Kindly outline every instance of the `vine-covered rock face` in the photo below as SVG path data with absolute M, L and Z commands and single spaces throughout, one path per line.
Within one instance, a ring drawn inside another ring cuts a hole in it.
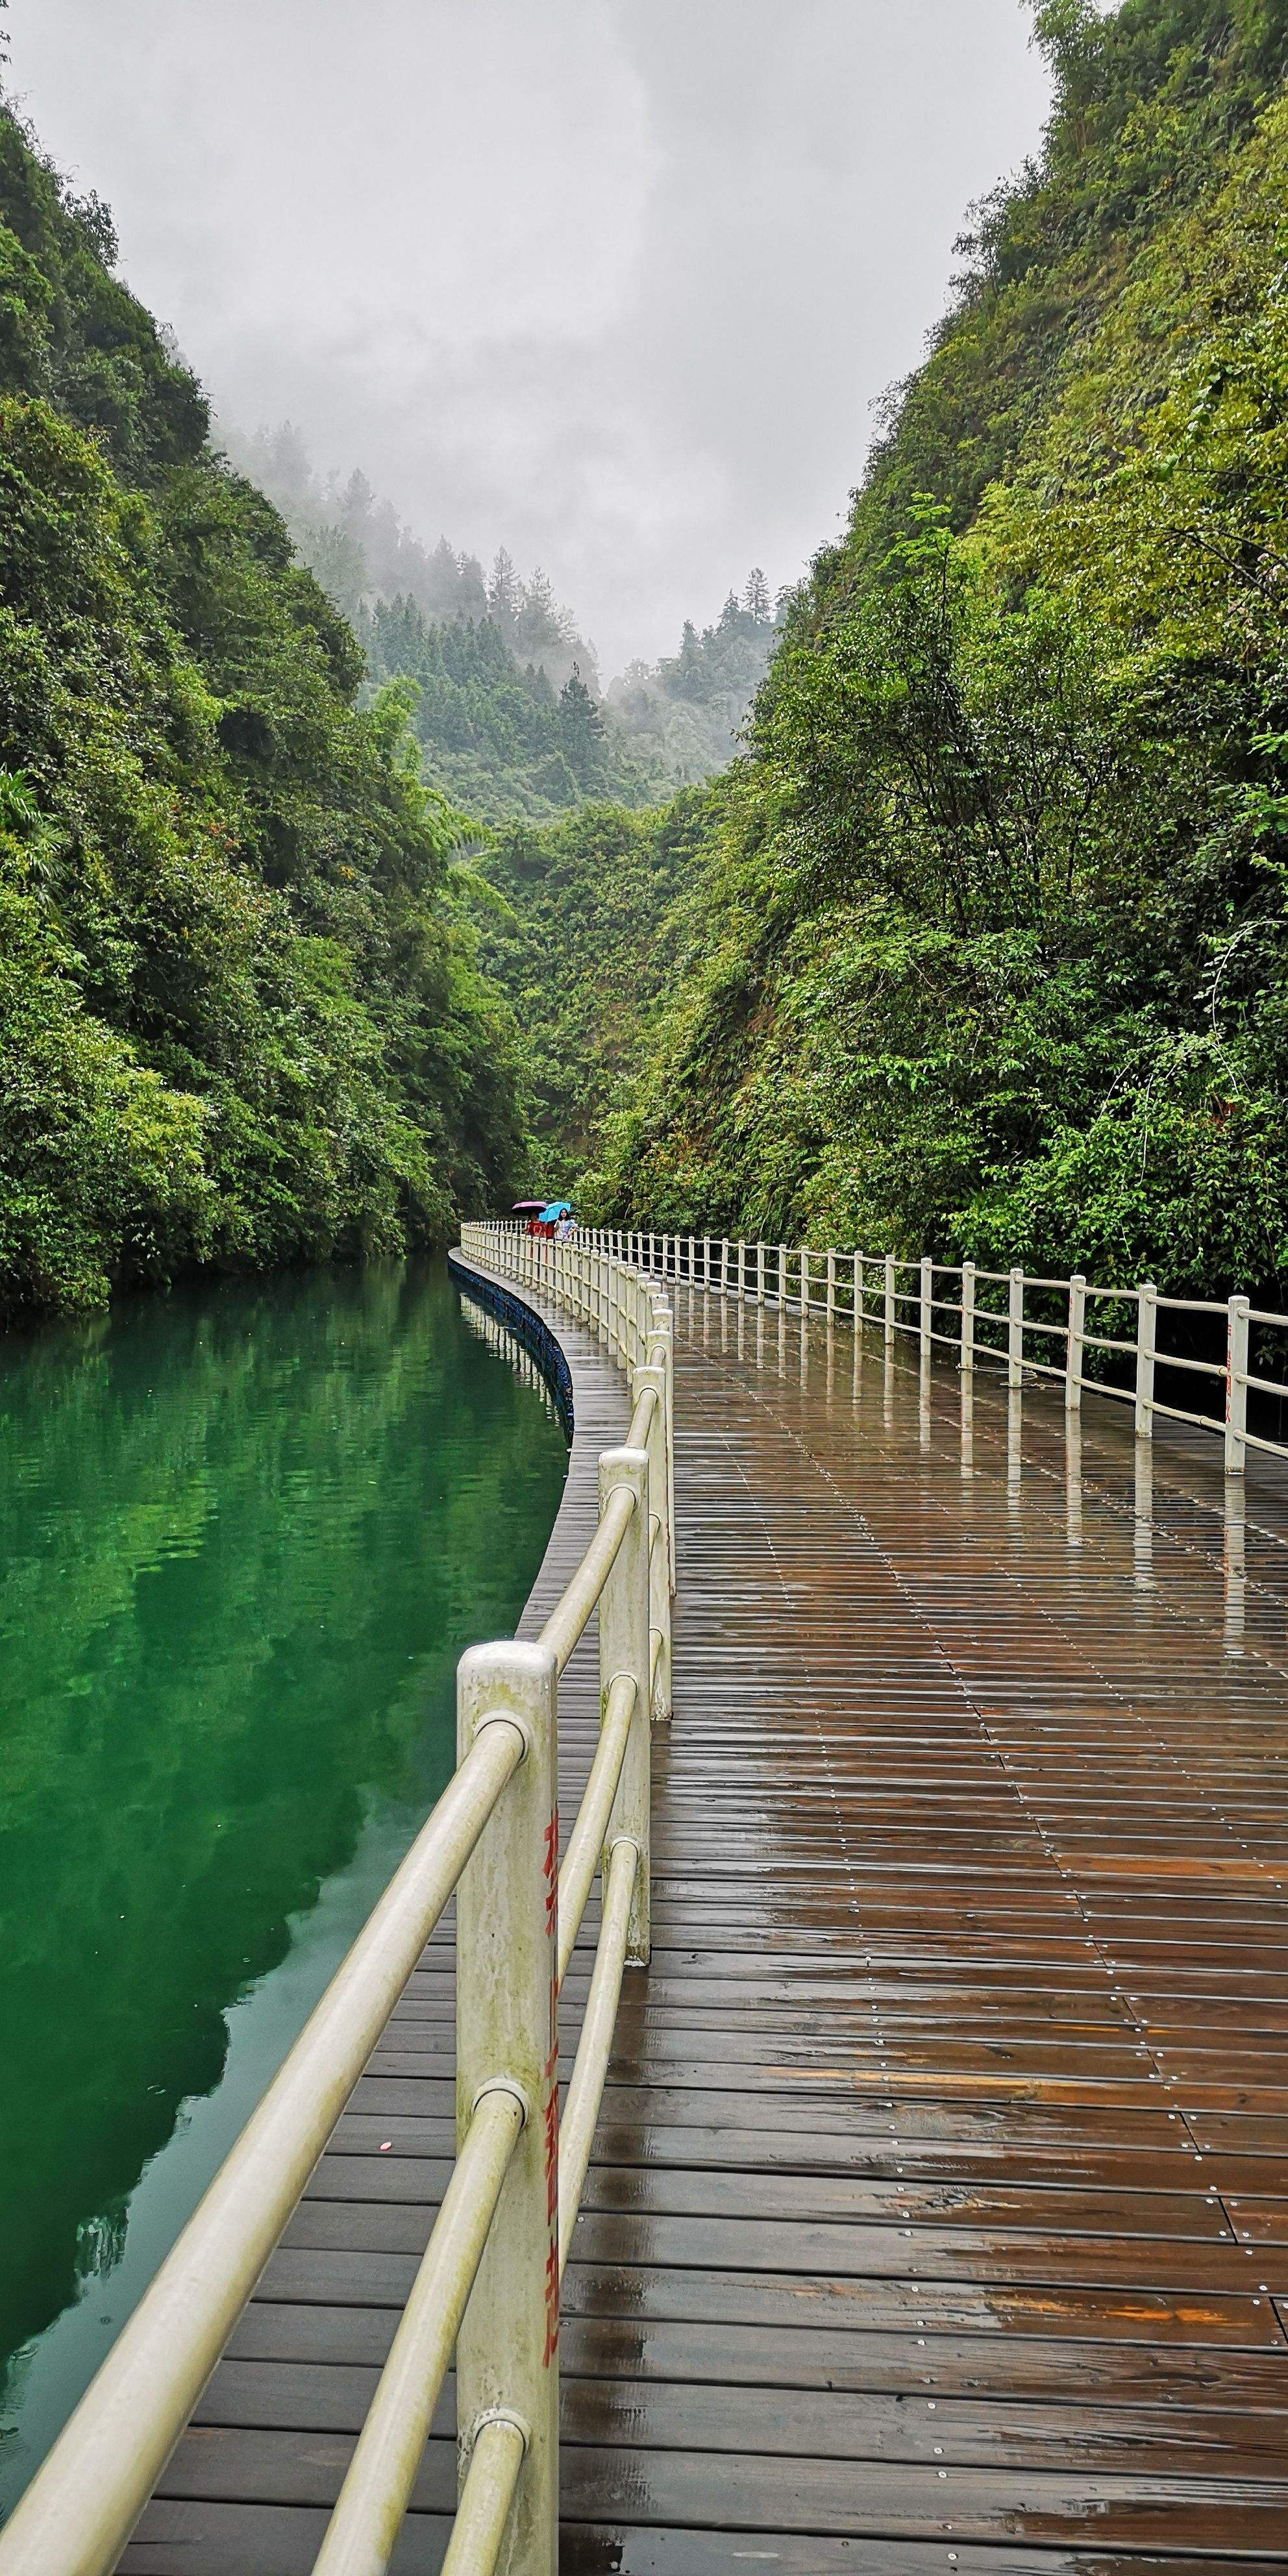
M 506 1200 L 523 1175 L 522 1088 L 510 1015 L 475 966 L 472 940 L 453 904 L 450 859 L 466 826 L 441 797 L 421 787 L 397 688 L 360 713 L 361 649 L 293 550 L 276 511 L 210 448 L 205 400 L 147 315 L 110 274 L 115 246 L 103 207 L 71 200 L 14 118 L 0 112 L 0 1314 L 101 1303 L 117 1280 L 162 1277 L 204 1260 L 246 1267 L 446 1236 L 458 1207 Z
M 1279 0 L 1132 0 L 1105 16 L 1087 0 L 1047 0 L 1036 18 L 1056 79 L 1043 158 L 979 210 L 954 308 L 895 406 L 842 543 L 823 554 L 794 608 L 757 704 L 750 757 L 711 799 L 678 949 L 681 970 L 602 1152 L 595 1212 L 769 1236 L 839 1241 L 1158 1281 L 1178 1289 L 1283 1288 L 1288 1259 L 1288 934 L 1283 901 L 1288 842 L 1288 4 Z

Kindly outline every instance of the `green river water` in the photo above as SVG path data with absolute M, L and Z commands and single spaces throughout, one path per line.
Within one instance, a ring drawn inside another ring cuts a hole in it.
M 562 1490 L 567 1450 L 550 1402 L 490 1345 L 439 1265 L 386 1265 L 140 1297 L 101 1322 L 0 1341 L 0 2015 L 4 2064 L 0 2123 L 0 2503 L 11 2504 L 102 2357 L 444 1783 L 453 1762 L 453 1664 L 466 1643 L 512 1630 L 542 1555 Z

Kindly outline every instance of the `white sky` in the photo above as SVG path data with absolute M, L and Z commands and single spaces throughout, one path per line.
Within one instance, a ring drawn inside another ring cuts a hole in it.
M 871 437 L 873 400 L 916 363 L 943 299 L 965 206 L 1018 166 L 1039 139 L 1047 92 L 1021 0 L 11 0 L 11 87 L 57 164 L 114 208 L 127 282 L 169 324 L 223 414 L 247 428 L 294 419 L 322 468 L 360 466 L 421 536 L 544 567 L 612 672 L 632 654 L 672 650 L 685 614 L 704 622 L 757 561 L 777 588 L 837 531 Z

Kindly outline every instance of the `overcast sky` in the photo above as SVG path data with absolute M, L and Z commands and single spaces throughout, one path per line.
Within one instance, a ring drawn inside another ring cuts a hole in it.
M 114 208 L 127 281 L 176 334 L 221 412 L 248 428 L 291 418 L 324 469 L 360 466 L 422 537 L 543 566 L 598 648 L 606 676 L 630 656 L 672 649 L 685 614 L 704 622 L 757 561 L 777 589 L 837 530 L 872 433 L 873 399 L 914 365 L 943 301 L 964 210 L 1038 142 L 1047 92 L 1021 0 L 11 0 L 12 85 L 57 163 Z

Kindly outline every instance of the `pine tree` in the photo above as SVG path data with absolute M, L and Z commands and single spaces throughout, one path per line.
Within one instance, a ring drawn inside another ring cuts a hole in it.
M 602 781 L 605 773 L 605 745 L 603 720 L 596 702 L 581 677 L 579 666 L 575 663 L 560 695 L 559 704 L 560 736 L 564 756 L 582 788 Z
M 475 557 L 463 552 L 457 559 L 459 581 L 458 616 L 466 619 L 481 620 L 487 613 L 487 593 L 481 562 Z
M 522 587 L 513 560 L 505 547 L 501 546 L 497 550 L 492 569 L 487 596 L 489 613 L 500 626 L 506 629 L 517 613 L 522 601 Z
M 763 570 L 754 566 L 748 577 L 744 595 L 744 607 L 758 624 L 768 622 L 771 615 L 771 599 L 768 583 Z
M 360 470 L 354 470 L 341 497 L 341 524 L 346 534 L 365 550 L 367 536 L 374 500 L 372 488 Z
M 457 612 L 460 588 L 460 578 L 455 552 L 444 535 L 431 555 L 428 568 L 429 584 L 426 604 L 433 618 L 444 620 L 454 617 Z

